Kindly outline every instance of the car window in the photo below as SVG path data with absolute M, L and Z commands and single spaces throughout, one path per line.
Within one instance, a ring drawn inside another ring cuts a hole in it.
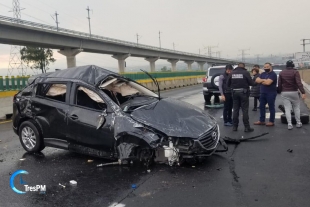
M 209 71 L 209 75 L 210 77 L 215 75 L 216 74 L 221 73 L 221 74 L 225 72 L 225 67 L 221 68 L 210 68 Z
M 43 84 L 38 84 L 36 90 L 36 94 L 37 96 L 46 98 L 62 102 L 66 102 L 67 85 L 65 84 L 55 84 L 45 83 Z
M 76 94 L 75 99 L 75 104 L 78 106 L 80 106 L 92 109 L 99 110 L 105 109 L 107 106 L 101 97 L 95 92 L 85 87 L 79 86 L 77 86 Z

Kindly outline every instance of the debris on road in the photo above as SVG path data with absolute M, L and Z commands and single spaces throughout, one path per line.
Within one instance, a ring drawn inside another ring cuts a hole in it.
M 67 187 L 66 186 L 59 183 L 59 185 L 63 188 Z
M 22 161 L 26 160 L 26 158 L 21 158 L 20 161 Z
M 77 181 L 73 180 L 71 180 L 70 183 L 70 185 L 75 186 L 77 185 Z
M 91 163 L 93 162 L 93 160 L 89 160 L 86 162 Z
M 294 151 L 292 149 L 288 149 L 287 152 L 292 153 Z
M 107 166 L 112 165 L 121 165 L 122 164 L 120 160 L 117 162 L 106 163 L 98 164 L 97 167 Z
M 149 173 L 152 171 L 149 169 L 146 171 Z
M 3 159 L 0 159 L 0 162 L 3 162 Z
M 221 171 L 222 169 L 223 168 L 218 168 L 215 170 Z
M 195 168 L 195 166 L 192 166 L 192 168 Z
M 270 133 L 268 133 L 267 131 L 267 133 L 263 133 L 260 135 L 255 136 L 246 138 L 243 137 L 243 135 L 241 139 L 237 139 L 239 138 L 235 139 L 225 136 L 224 138 L 223 138 L 225 142 L 239 144 L 240 142 L 254 139 L 264 136 Z
M 131 188 L 132 186 L 132 189 L 136 189 L 137 188 L 136 184 L 132 184 Z

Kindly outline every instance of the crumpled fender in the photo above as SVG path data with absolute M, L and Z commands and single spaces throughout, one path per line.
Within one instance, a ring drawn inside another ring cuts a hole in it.
M 115 118 L 114 131 L 114 136 L 116 140 L 118 140 L 123 137 L 128 136 L 132 137 L 130 141 L 135 142 L 136 145 L 143 145 L 143 143 L 147 143 L 151 148 L 156 148 L 157 144 L 160 140 L 160 139 L 159 135 L 152 131 L 146 128 L 141 124 L 126 116 L 116 116 Z

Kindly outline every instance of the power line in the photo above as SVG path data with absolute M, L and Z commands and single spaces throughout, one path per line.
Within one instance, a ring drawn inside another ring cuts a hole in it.
M 241 54 L 238 55 L 241 55 L 241 61 L 244 62 L 245 62 L 245 56 L 247 55 L 251 55 L 244 52 L 247 51 L 251 50 L 249 49 L 251 48 L 247 49 L 242 49 L 238 51 L 241 51 Z

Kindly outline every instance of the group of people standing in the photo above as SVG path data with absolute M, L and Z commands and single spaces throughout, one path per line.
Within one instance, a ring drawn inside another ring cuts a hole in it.
M 253 111 L 260 110 L 260 116 L 259 121 L 253 123 L 256 125 L 263 125 L 271 127 L 275 125 L 275 102 L 277 93 L 281 93 L 285 109 L 286 116 L 288 124 L 288 129 L 293 129 L 291 115 L 292 105 L 294 111 L 297 124 L 296 125 L 299 129 L 302 125 L 300 118 L 300 92 L 302 100 L 306 97 L 299 73 L 295 68 L 293 61 L 287 61 L 285 70 L 281 71 L 278 78 L 276 73 L 273 71 L 271 63 L 265 63 L 262 71 L 257 64 L 252 69 L 253 78 L 245 68 L 245 63 L 239 63 L 237 68 L 234 69 L 232 65 L 226 65 L 226 69 L 224 74 L 220 75 L 219 80 L 219 89 L 221 94 L 221 98 L 224 103 L 223 117 L 225 126 L 232 126 L 234 131 L 238 131 L 239 119 L 239 111 L 241 107 L 243 115 L 243 123 L 245 128 L 244 132 L 251 132 L 255 130 L 250 126 L 248 113 L 249 107 L 249 96 L 254 97 L 254 106 Z M 266 118 L 266 105 L 268 105 L 270 114 L 269 122 L 265 122 Z

